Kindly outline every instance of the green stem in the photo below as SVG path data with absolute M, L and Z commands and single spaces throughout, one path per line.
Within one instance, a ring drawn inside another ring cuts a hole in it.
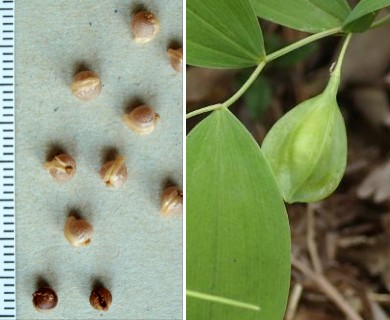
M 265 61 L 261 61 L 259 65 L 257 66 L 255 70 L 248 79 L 238 91 L 231 97 L 223 103 L 213 105 L 209 106 L 199 109 L 196 110 L 187 114 L 186 117 L 188 119 L 196 115 L 216 110 L 224 107 L 227 108 L 237 101 L 246 91 L 249 87 L 255 80 L 258 76 L 264 67 L 266 63 Z
M 332 29 L 321 32 L 314 34 L 294 43 L 287 46 L 270 54 L 263 58 L 259 64 L 251 75 L 241 88 L 231 97 L 223 103 L 213 105 L 198 109 L 187 114 L 185 119 L 188 119 L 194 116 L 204 113 L 216 110 L 224 107 L 227 108 L 231 106 L 234 103 L 243 95 L 256 79 L 263 69 L 268 62 L 276 59 L 284 55 L 305 45 L 320 39 L 340 32 L 342 30 L 339 28 Z
M 270 54 L 266 56 L 265 60 L 268 62 L 276 59 L 284 55 L 305 45 L 315 41 L 334 34 L 341 32 L 341 28 L 333 28 L 335 29 L 330 29 L 325 31 L 314 34 L 298 41 L 289 45 Z
M 189 113 L 187 113 L 186 118 L 187 119 L 188 119 L 194 116 L 204 113 L 213 111 L 219 109 L 223 107 L 223 104 L 215 104 L 202 108 L 198 109 Z
M 236 93 L 230 98 L 223 103 L 224 108 L 225 107 L 229 107 L 239 99 L 247 90 L 256 79 L 263 69 L 265 67 L 266 63 L 265 61 L 261 61 L 254 71 L 248 79 Z
M 382 26 L 386 24 L 390 21 L 390 13 L 389 13 L 383 17 L 382 18 L 378 20 L 373 22 L 370 28 L 371 29 L 377 28 Z
M 344 42 L 338 58 L 336 65 L 331 73 L 333 75 L 340 77 L 341 73 L 341 69 L 342 65 L 345 55 L 347 48 L 351 38 L 352 34 L 348 34 Z
M 258 311 L 260 310 L 260 307 L 256 305 L 246 303 L 234 300 L 208 294 L 198 292 L 190 290 L 186 290 L 186 295 L 190 297 L 196 298 L 209 301 L 216 302 L 233 306 L 242 308 L 247 309 Z

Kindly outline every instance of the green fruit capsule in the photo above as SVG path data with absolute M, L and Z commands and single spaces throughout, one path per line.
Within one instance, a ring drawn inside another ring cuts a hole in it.
M 347 141 L 345 125 L 337 103 L 336 97 L 340 79 L 339 74 L 332 74 L 326 89 L 319 95 L 303 102 L 284 115 L 271 129 L 265 138 L 262 147 L 264 154 L 272 169 L 284 199 L 287 203 L 300 202 L 312 202 L 320 200 L 331 194 L 338 186 L 345 171 L 347 159 Z

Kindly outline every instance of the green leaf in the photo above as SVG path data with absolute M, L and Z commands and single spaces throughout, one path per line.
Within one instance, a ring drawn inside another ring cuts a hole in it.
M 282 320 L 288 295 L 290 271 L 290 234 L 287 216 L 281 196 L 269 166 L 265 160 L 259 147 L 252 137 L 239 121 L 226 109 L 216 110 L 193 129 L 187 137 L 187 227 L 186 235 L 187 243 L 187 320 L 211 319 L 218 320 Z
M 369 28 L 376 15 L 377 11 L 385 7 L 390 6 L 390 0 L 361 0 L 353 9 L 346 19 L 343 24 L 343 30 L 350 32 L 363 32 Z
M 278 24 L 280 24 L 291 28 L 314 33 L 334 28 L 341 27 L 343 22 L 350 12 L 349 6 L 346 0 L 252 0 L 256 14 L 260 17 Z
M 187 63 L 191 65 L 215 68 L 239 68 L 257 65 L 265 55 L 261 29 L 249 0 L 188 0 L 186 8 L 187 34 Z

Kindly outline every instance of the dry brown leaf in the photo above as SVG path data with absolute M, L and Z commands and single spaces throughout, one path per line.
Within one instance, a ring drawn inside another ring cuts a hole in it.
M 372 126 L 376 128 L 383 126 L 390 126 L 390 106 L 387 94 L 383 88 L 377 87 L 365 87 L 354 90 L 352 93 L 354 104 L 359 111 Z
M 390 199 L 390 161 L 387 162 L 379 166 L 372 171 L 363 181 L 359 186 L 357 190 L 357 194 L 360 199 L 364 199 L 373 198 L 375 203 L 382 203 Z

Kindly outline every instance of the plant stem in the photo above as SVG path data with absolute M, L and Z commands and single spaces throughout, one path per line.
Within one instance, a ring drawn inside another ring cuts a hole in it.
M 265 57 L 265 60 L 268 62 L 276 59 L 284 55 L 305 45 L 315 41 L 323 38 L 340 32 L 342 30 L 339 28 L 333 28 L 335 29 L 330 29 L 325 31 L 314 34 L 298 41 L 289 45 L 270 54 Z
M 216 302 L 233 306 L 242 308 L 247 309 L 258 311 L 260 310 L 260 307 L 255 305 L 242 302 L 234 300 L 208 294 L 198 292 L 190 290 L 186 290 L 186 295 L 191 297 L 209 301 Z
M 250 86 L 256 79 L 264 67 L 266 63 L 265 61 L 261 61 L 249 78 L 235 94 L 223 103 L 209 106 L 199 109 L 189 113 L 186 115 L 186 119 L 188 119 L 196 115 L 207 112 L 211 111 L 225 107 L 227 108 L 237 101 L 246 91 Z
M 276 59 L 284 55 L 305 45 L 320 39 L 337 33 L 341 31 L 340 27 L 332 29 L 317 33 L 307 37 L 272 53 L 263 58 L 259 64 L 251 75 L 241 88 L 231 97 L 223 103 L 213 105 L 198 109 L 187 114 L 185 119 L 188 119 L 194 116 L 204 113 L 216 110 L 224 107 L 228 108 L 234 103 L 243 95 L 256 79 L 263 69 L 268 62 Z
M 254 71 L 248 79 L 236 93 L 222 104 L 226 107 L 230 106 L 234 103 L 242 96 L 256 79 L 266 65 L 266 61 L 261 61 Z
M 336 65 L 331 73 L 333 75 L 340 77 L 341 71 L 341 67 L 345 56 L 346 50 L 350 41 L 352 34 L 348 34 L 344 42 L 338 58 Z
M 223 104 L 215 104 L 202 108 L 198 109 L 189 113 L 187 113 L 186 118 L 187 119 L 188 119 L 194 116 L 204 113 L 212 111 L 219 109 L 223 107 Z

